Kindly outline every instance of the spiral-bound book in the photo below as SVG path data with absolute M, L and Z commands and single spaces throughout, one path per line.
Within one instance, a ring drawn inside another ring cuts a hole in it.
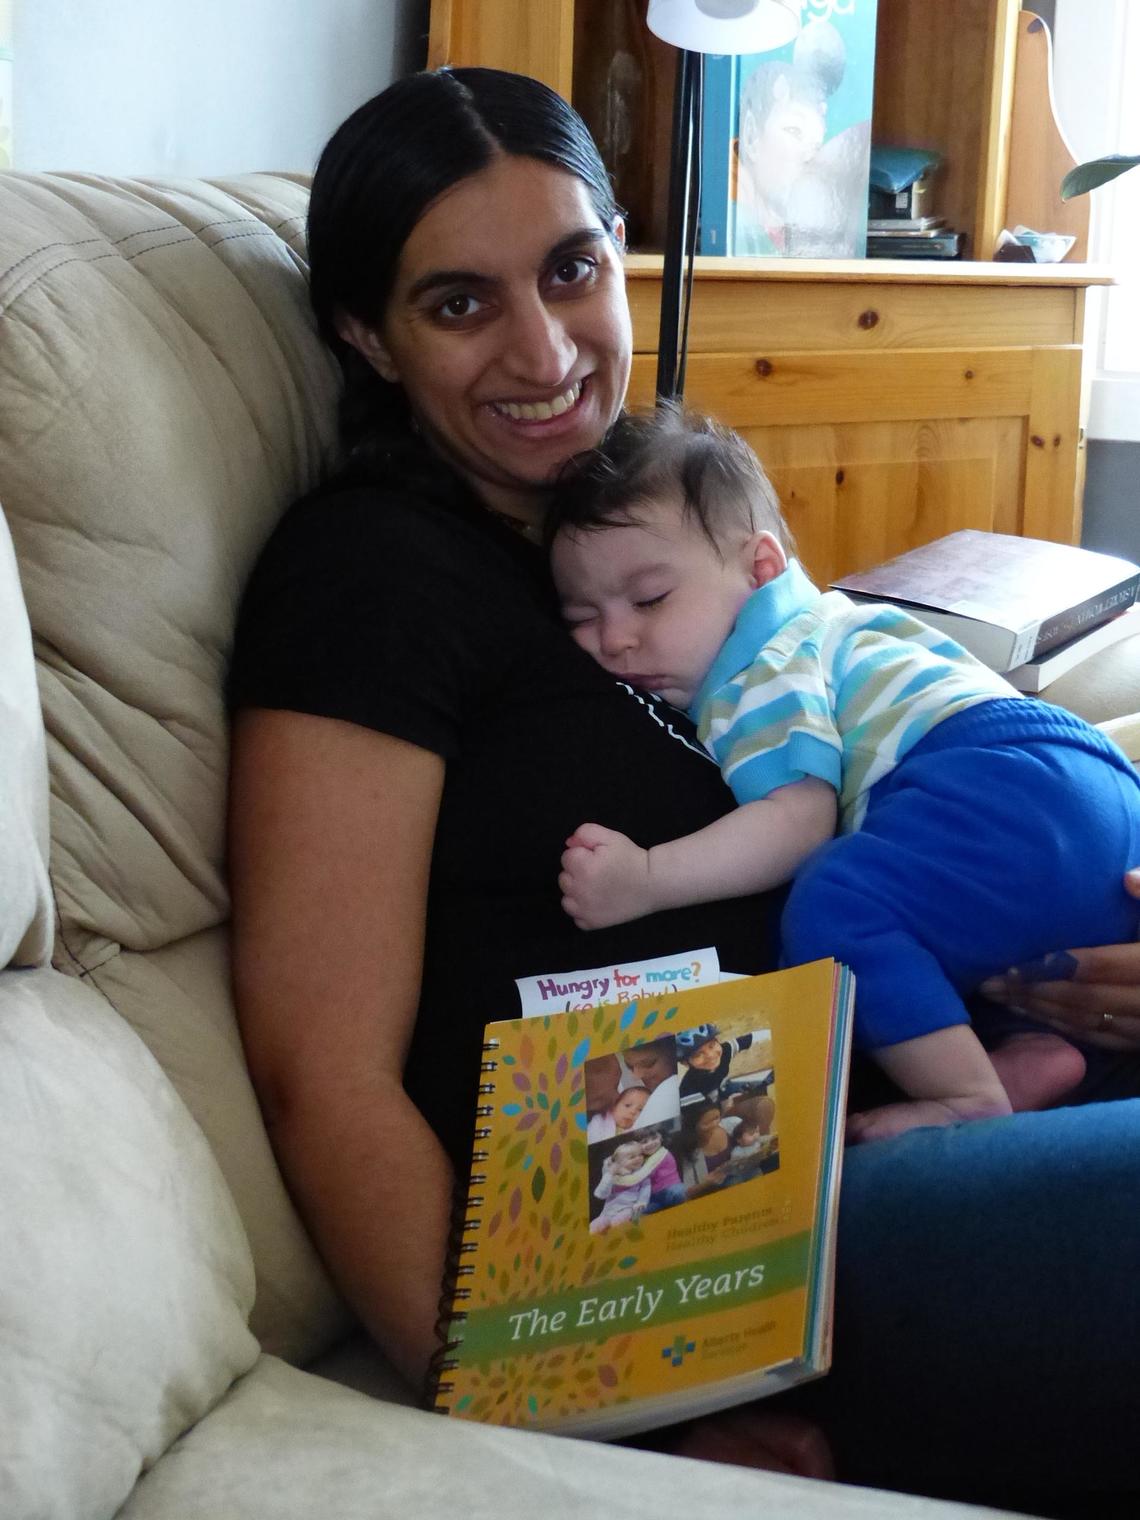
M 825 960 L 763 976 L 598 1007 L 488 1025 L 470 1183 L 456 1229 L 429 1398 L 433 1408 L 454 1417 L 582 1436 L 619 1437 L 772 1393 L 824 1372 L 829 1364 L 835 1226 L 854 982 L 845 968 Z

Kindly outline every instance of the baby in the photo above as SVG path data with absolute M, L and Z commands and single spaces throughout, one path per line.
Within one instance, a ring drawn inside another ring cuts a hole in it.
M 587 1130 L 587 1141 L 592 1142 L 607 1139 L 619 1132 L 633 1129 L 649 1098 L 649 1090 L 643 1085 L 632 1085 L 619 1092 L 609 1109 L 590 1115 Z
M 853 1138 L 875 1138 L 912 1128 L 1047 1106 L 1081 1079 L 1084 1057 L 1058 1036 L 1028 1028 L 1011 1034 L 990 1059 L 973 1030 L 963 1000 L 986 976 L 1060 946 L 1124 941 L 1136 935 L 1138 906 L 1123 891 L 1122 876 L 1140 847 L 1140 777 L 1106 737 L 1066 712 L 1022 696 L 950 640 L 893 607 L 853 604 L 839 593 L 819 593 L 799 566 L 771 484 L 742 438 L 664 406 L 651 416 L 623 418 L 567 485 L 551 512 L 552 570 L 570 633 L 608 672 L 688 710 L 740 806 L 700 832 L 646 849 L 595 822 L 584 823 L 567 842 L 559 883 L 565 909 L 581 929 L 596 928 L 685 904 L 760 892 L 796 877 L 782 922 L 784 959 L 793 964 L 833 955 L 857 973 L 856 1039 L 907 1098 L 852 1119 Z
M 602 1211 L 589 1223 L 590 1233 L 600 1234 L 617 1225 L 636 1221 L 647 1207 L 652 1193 L 651 1168 L 647 1164 L 642 1144 L 637 1139 L 620 1143 L 603 1163 L 602 1175 L 594 1191 L 596 1197 L 604 1200 Z
M 758 1172 L 761 1164 L 772 1151 L 772 1137 L 766 1133 L 757 1121 L 749 1117 L 743 1117 L 732 1137 L 732 1149 L 726 1168 L 729 1174 L 728 1180 L 735 1182 L 747 1180 Z

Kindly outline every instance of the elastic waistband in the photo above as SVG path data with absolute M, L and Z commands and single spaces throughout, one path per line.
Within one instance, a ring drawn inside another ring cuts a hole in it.
M 1105 757 L 1121 769 L 1135 774 L 1134 767 L 1118 746 L 1102 732 L 1067 710 L 1027 697 L 997 697 L 956 713 L 937 724 L 912 748 L 911 755 L 934 753 L 944 749 L 980 746 L 1058 744 L 1076 748 Z

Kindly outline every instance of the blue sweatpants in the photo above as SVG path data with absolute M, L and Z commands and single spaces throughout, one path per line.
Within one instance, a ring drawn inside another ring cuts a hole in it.
M 1140 907 L 1122 888 L 1122 875 L 1140 862 L 1140 778 L 1125 756 L 1101 733 L 1061 709 L 1013 697 L 982 704 L 939 723 L 873 790 L 862 828 L 827 844 L 804 865 L 792 889 L 782 921 L 783 960 L 792 965 L 832 955 L 856 972 L 856 1048 L 873 1050 L 969 1020 L 963 999 L 986 977 L 1051 950 L 1128 941 L 1136 936 Z

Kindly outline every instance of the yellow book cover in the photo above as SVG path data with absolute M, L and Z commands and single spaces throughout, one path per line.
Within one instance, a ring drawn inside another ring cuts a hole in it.
M 583 1436 L 617 1437 L 764 1395 L 825 1371 L 829 1362 L 833 1256 L 853 986 L 846 968 L 825 962 L 629 1003 L 489 1024 L 472 1171 L 446 1295 L 433 1407 L 454 1417 Z

